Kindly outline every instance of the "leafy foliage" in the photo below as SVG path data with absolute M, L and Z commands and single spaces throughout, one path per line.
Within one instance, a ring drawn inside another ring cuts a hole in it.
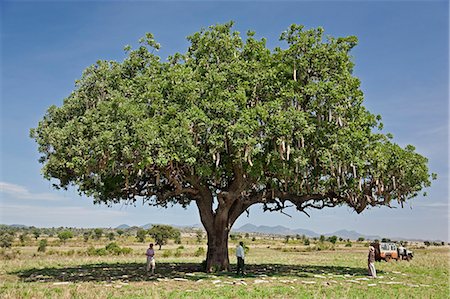
M 0 247 L 5 248 L 9 248 L 11 247 L 14 240 L 14 236 L 10 232 L 6 232 L 2 231 L 0 234 Z
M 143 229 L 139 229 L 136 233 L 136 237 L 138 241 L 142 243 L 145 242 L 145 238 L 147 234 L 147 231 Z
M 153 225 L 148 231 L 149 235 L 154 238 L 156 246 L 157 245 L 159 245 L 159 249 L 161 249 L 162 245 L 164 245 L 167 243 L 168 239 L 175 239 L 175 240 L 180 238 L 180 231 L 176 229 L 169 225 Z
M 43 239 L 39 241 L 39 243 L 37 251 L 40 252 L 45 252 L 47 247 L 48 243 L 47 239 Z
M 64 243 L 69 239 L 73 238 L 73 232 L 69 230 L 64 230 L 66 231 L 60 231 L 62 232 L 58 233 L 58 238 Z
M 55 186 L 65 188 L 74 183 L 82 193 L 93 196 L 97 202 L 114 203 L 122 200 L 133 201 L 141 197 L 154 204 L 165 206 L 176 203 L 185 206 L 199 195 L 198 185 L 206 186 L 215 197 L 230 191 L 231 183 L 241 176 L 241 200 L 252 199 L 265 205 L 267 210 L 280 210 L 288 200 L 301 210 L 346 204 L 361 212 L 368 206 L 389 205 L 392 200 L 404 201 L 417 195 L 422 188 L 430 184 L 426 158 L 416 153 L 411 145 L 402 148 L 383 135 L 372 131 L 382 127 L 379 117 L 368 112 L 364 107 L 360 81 L 352 75 L 353 65 L 349 51 L 358 43 L 355 36 L 341 38 L 323 37 L 323 28 L 307 29 L 299 25 L 293 25 L 280 36 L 288 48 L 268 50 L 265 39 L 257 40 L 250 31 L 245 40 L 227 24 L 210 27 L 187 38 L 191 44 L 186 54 L 176 53 L 163 63 L 153 52 L 161 47 L 149 33 L 141 41 L 141 46 L 135 50 L 127 49 L 128 56 L 123 62 L 101 61 L 86 69 L 75 90 L 60 107 L 51 106 L 37 128 L 31 130 L 31 135 L 38 142 L 44 176 L 48 179 L 57 178 Z

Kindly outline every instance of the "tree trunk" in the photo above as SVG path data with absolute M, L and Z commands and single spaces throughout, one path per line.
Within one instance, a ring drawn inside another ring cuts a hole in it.
M 226 223 L 218 222 L 213 225 L 212 231 L 207 231 L 208 245 L 206 263 L 206 268 L 207 272 L 213 272 L 225 270 L 228 271 L 230 270 L 230 266 L 228 252 L 228 239 L 229 231 Z
M 206 272 L 226 271 L 230 271 L 230 265 L 228 253 L 228 237 L 232 226 L 239 216 L 249 207 L 258 201 L 246 201 L 240 200 L 236 197 L 229 196 L 226 198 L 220 194 L 216 199 L 218 203 L 217 209 L 213 210 L 213 202 L 214 200 L 210 192 L 209 192 L 204 188 L 196 202 L 202 223 L 207 233 L 208 242 L 208 246 L 206 258 Z

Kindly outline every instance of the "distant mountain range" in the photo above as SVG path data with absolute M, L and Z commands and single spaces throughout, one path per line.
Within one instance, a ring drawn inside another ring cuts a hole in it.
M 126 229 L 130 228 L 130 226 L 126 224 L 122 224 L 118 226 L 117 225 L 116 229 Z
M 234 229 L 235 232 L 250 233 L 257 233 L 279 235 L 304 235 L 310 237 L 318 237 L 321 235 L 313 231 L 299 228 L 295 229 L 291 229 L 280 225 L 276 226 L 256 226 L 252 224 L 246 224 L 238 228 Z M 371 235 L 366 235 L 353 231 L 344 230 L 341 230 L 330 233 L 322 234 L 327 237 L 335 235 L 344 239 L 348 239 L 355 240 L 361 237 L 367 240 L 381 239 L 381 236 Z

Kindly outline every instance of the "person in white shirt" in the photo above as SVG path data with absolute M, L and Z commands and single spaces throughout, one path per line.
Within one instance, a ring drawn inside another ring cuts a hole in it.
M 244 271 L 245 264 L 244 263 L 245 254 L 244 251 L 243 243 L 242 240 L 236 248 L 237 266 L 237 274 L 238 276 L 240 272 L 243 276 L 245 274 Z
M 147 272 L 151 270 L 151 274 L 154 274 L 155 266 L 154 251 L 153 247 L 153 243 L 151 243 L 150 242 L 149 247 L 146 252 L 147 260 Z

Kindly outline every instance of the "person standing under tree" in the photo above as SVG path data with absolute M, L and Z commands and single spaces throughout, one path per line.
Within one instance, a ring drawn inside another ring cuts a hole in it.
M 245 254 L 244 251 L 243 243 L 241 240 L 236 248 L 237 266 L 237 274 L 238 276 L 240 272 L 243 276 L 245 274 L 244 271 L 245 264 L 244 263 Z
M 149 272 L 151 267 L 151 272 L 152 276 L 154 274 L 155 266 L 154 251 L 153 247 L 153 243 L 151 243 L 150 242 L 149 247 L 146 252 L 147 260 L 147 265 L 146 269 L 148 273 Z
M 369 247 L 368 260 L 368 275 L 372 277 L 372 278 L 376 278 L 376 273 L 375 264 L 375 248 L 372 246 Z

